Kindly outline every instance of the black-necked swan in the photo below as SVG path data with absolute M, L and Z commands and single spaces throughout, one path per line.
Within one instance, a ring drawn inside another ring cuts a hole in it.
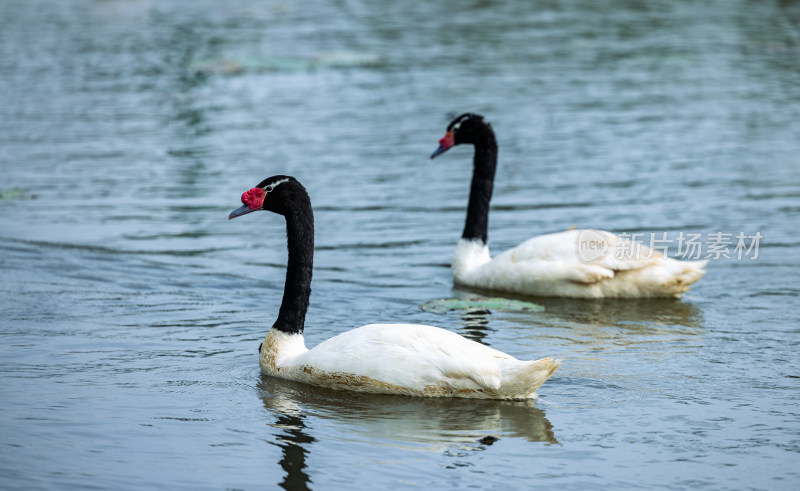
M 520 361 L 509 355 L 440 328 L 424 325 L 402 324 L 371 324 L 342 333 L 321 343 L 310 350 L 305 347 L 303 334 L 305 318 L 309 303 L 314 247 L 314 222 L 310 199 L 304 187 L 293 177 L 279 175 L 268 178 L 242 195 L 242 206 L 228 215 L 231 219 L 259 210 L 266 210 L 285 216 L 288 247 L 288 261 L 283 298 L 277 319 L 267 334 L 260 350 L 259 363 L 262 374 L 316 385 L 367 392 L 424 396 L 505 399 L 519 399 L 535 397 L 535 390 L 558 369 L 560 361 L 547 358 L 536 361 Z
M 602 230 L 572 230 L 534 237 L 492 259 L 487 246 L 488 213 L 497 161 L 497 144 L 492 126 L 479 114 L 465 113 L 454 119 L 449 125 L 431 159 L 460 144 L 474 144 L 473 173 L 465 226 L 452 260 L 452 271 L 455 283 L 466 287 L 535 296 L 585 298 L 630 298 L 679 297 L 703 276 L 706 261 L 678 261 L 640 244 Z

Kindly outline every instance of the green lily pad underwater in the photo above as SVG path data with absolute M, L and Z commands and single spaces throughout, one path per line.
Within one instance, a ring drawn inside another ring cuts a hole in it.
M 473 296 L 460 298 L 437 299 L 428 301 L 420 306 L 423 311 L 435 313 L 445 313 L 453 311 L 462 311 L 483 310 L 509 312 L 540 312 L 545 310 L 544 306 L 529 302 L 503 298 Z
M 0 200 L 13 200 L 32 199 L 35 197 L 26 191 L 21 189 L 12 188 L 10 189 L 0 189 Z

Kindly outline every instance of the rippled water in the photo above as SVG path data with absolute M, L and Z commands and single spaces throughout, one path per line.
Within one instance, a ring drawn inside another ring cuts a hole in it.
M 0 476 L 3 488 L 293 488 L 496 487 L 578 489 L 620 487 L 797 489 L 800 437 L 798 333 L 800 176 L 800 4 L 789 1 L 617 1 L 535 2 L 489 1 L 428 3 L 213 1 L 186 2 L 8 0 L 0 3 L 0 378 Z M 256 350 L 280 303 L 286 254 L 283 221 L 267 213 L 228 223 L 242 191 L 275 173 L 293 174 L 309 188 L 317 221 L 316 268 L 306 336 L 309 345 L 371 321 L 437 324 L 521 357 L 564 356 L 563 366 L 530 402 L 426 400 L 336 392 L 260 377 Z M 534 235 L 579 225 L 630 233 L 762 234 L 758 258 L 718 259 L 683 301 L 609 301 L 537 300 L 545 311 L 432 313 L 418 307 L 429 300 L 464 295 L 452 289 L 448 262 L 464 221 L 472 150 L 460 147 L 432 163 L 428 159 L 452 114 L 465 111 L 485 113 L 499 135 L 500 157 L 489 236 L 495 254 Z

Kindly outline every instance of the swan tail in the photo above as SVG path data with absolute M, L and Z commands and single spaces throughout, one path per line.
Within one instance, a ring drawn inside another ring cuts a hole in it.
M 535 392 L 559 367 L 561 360 L 556 360 L 548 357 L 540 360 L 521 362 L 512 366 L 506 367 L 502 370 L 502 381 L 498 391 L 504 398 L 528 398 L 533 397 Z
M 701 261 L 674 261 L 671 268 L 671 275 L 665 283 L 665 288 L 676 297 L 680 297 L 684 293 L 689 290 L 689 287 L 703 277 L 706 272 L 704 268 L 708 262 L 706 259 Z

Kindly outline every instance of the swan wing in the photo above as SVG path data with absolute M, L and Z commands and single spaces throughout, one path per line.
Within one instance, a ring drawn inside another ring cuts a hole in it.
M 305 364 L 329 373 L 346 373 L 414 389 L 439 386 L 443 384 L 464 388 L 482 388 L 495 390 L 501 385 L 501 360 L 516 360 L 511 356 L 443 329 L 431 326 L 406 324 L 372 324 L 348 331 L 325 341 L 298 357 L 297 363 Z
M 560 278 L 566 280 L 588 284 L 614 277 L 616 272 L 643 268 L 656 264 L 663 258 L 662 254 L 641 244 L 605 231 L 595 230 L 571 230 L 563 232 L 535 237 L 495 258 L 525 270 L 527 275 L 555 280 Z

